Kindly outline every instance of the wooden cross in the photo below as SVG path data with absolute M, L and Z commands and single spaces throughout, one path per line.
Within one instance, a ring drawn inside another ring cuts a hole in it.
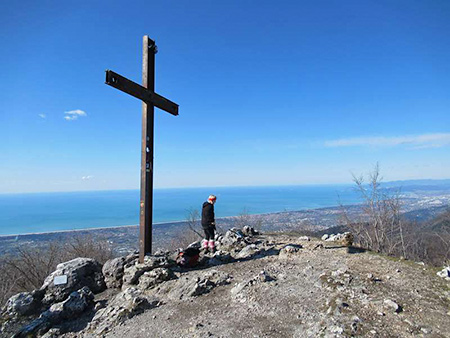
M 110 70 L 106 70 L 106 84 L 111 86 L 135 97 L 143 101 L 142 106 L 142 132 L 141 155 L 141 173 L 140 196 L 140 226 L 139 249 L 139 261 L 142 263 L 146 254 L 151 254 L 152 250 L 152 222 L 153 200 L 153 185 L 154 133 L 154 108 L 155 106 L 173 115 L 178 115 L 178 105 L 154 92 L 155 62 L 155 55 L 158 51 L 154 41 L 147 36 L 143 36 L 143 43 L 142 84 L 142 86 Z

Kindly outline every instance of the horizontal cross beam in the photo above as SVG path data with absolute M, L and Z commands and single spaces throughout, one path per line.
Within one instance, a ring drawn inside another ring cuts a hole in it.
M 106 70 L 106 79 L 105 83 L 128 94 L 133 96 L 147 103 L 152 104 L 156 107 L 176 116 L 178 113 L 179 106 L 175 103 L 144 87 L 114 72 L 110 70 Z

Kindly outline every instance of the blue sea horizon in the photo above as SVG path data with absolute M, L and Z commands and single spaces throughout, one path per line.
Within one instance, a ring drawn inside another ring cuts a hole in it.
M 92 191 L 12 194 L 0 194 L 0 235 L 14 235 L 94 228 L 113 227 L 139 224 L 139 190 L 111 190 L 107 191 Z M 323 185 L 243 187 L 179 188 L 154 189 L 154 223 L 167 223 L 185 220 L 190 210 L 196 210 L 201 211 L 201 206 L 210 193 L 218 196 L 216 207 L 216 217 L 236 216 L 243 212 L 251 214 L 260 214 L 311 209 L 336 206 L 340 204 L 354 204 L 359 201 L 358 195 L 351 184 Z

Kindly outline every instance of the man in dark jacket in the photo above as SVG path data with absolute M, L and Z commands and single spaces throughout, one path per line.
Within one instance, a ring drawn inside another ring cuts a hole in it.
M 215 234 L 215 222 L 214 205 L 216 201 L 216 196 L 210 195 L 207 202 L 204 202 L 202 208 L 202 219 L 201 223 L 205 233 L 205 238 L 203 242 L 203 247 L 207 253 L 208 251 L 208 247 L 211 252 L 215 252 L 215 240 L 214 242 Z

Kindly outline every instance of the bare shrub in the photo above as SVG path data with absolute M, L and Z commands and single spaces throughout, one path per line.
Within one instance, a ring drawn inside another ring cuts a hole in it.
M 108 241 L 95 239 L 92 235 L 80 235 L 73 238 L 72 242 L 67 243 L 66 248 L 66 253 L 68 260 L 78 257 L 83 257 L 90 258 L 94 259 L 100 263 L 103 264 L 108 260 L 114 257 L 114 253 L 112 248 Z
M 170 251 L 174 251 L 180 248 L 183 249 L 187 248 L 191 243 L 198 241 L 201 239 L 197 234 L 191 231 L 180 231 L 174 236 L 170 242 L 168 250 Z
M 194 209 L 190 209 L 187 214 L 186 216 L 186 220 L 189 230 L 195 234 L 200 238 L 203 238 L 203 231 L 200 222 L 200 216 L 198 211 Z
M 353 179 L 355 183 L 362 200 L 361 211 L 357 216 L 350 216 L 345 207 L 341 206 L 343 211 L 342 216 L 343 222 L 353 233 L 357 242 L 363 247 L 378 252 L 393 254 L 400 252 L 406 257 L 406 245 L 404 235 L 404 222 L 401 216 L 401 201 L 398 193 L 391 193 L 380 189 L 381 177 L 378 163 L 369 175 L 368 184 L 365 184 L 363 176 L 357 177 L 353 174 Z
M 369 175 L 368 184 L 365 183 L 363 177 L 353 177 L 355 183 L 362 200 L 360 212 L 352 213 L 345 207 L 341 205 L 342 215 L 342 224 L 354 234 L 357 244 L 365 248 L 390 255 L 398 256 L 439 266 L 450 260 L 450 209 L 430 221 L 423 223 L 407 220 L 402 215 L 402 207 L 399 193 L 387 191 L 380 188 L 381 178 L 378 163 Z
M 262 230 L 263 221 L 261 216 L 257 215 L 250 215 L 248 209 L 244 208 L 240 214 L 236 217 L 235 223 L 237 227 L 242 229 L 245 226 L 249 226 L 253 228 L 258 231 Z

